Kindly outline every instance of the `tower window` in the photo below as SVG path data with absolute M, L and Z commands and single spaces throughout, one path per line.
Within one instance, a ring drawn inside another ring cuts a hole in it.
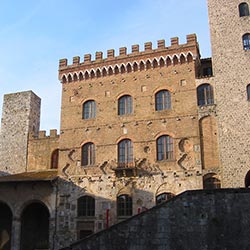
M 213 89 L 211 85 L 209 84 L 201 84 L 197 89 L 197 98 L 198 106 L 201 106 L 214 104 L 213 91 Z
M 82 146 L 82 152 L 81 165 L 83 166 L 94 165 L 95 163 L 95 145 L 92 143 L 87 143 Z
M 246 33 L 245 35 L 244 33 L 242 40 L 243 38 L 243 46 L 244 50 L 250 50 L 250 33 Z
M 83 105 L 83 119 L 88 119 L 95 118 L 96 114 L 96 104 L 94 100 L 90 100 L 86 102 Z
M 247 3 L 245 2 L 244 2 L 240 4 L 239 7 L 239 13 L 240 17 L 245 16 L 249 16 L 249 7 Z
M 122 115 L 131 114 L 132 112 L 132 97 L 128 95 L 123 95 L 125 96 L 120 97 L 118 101 L 118 115 Z
M 170 109 L 171 107 L 171 96 L 169 91 L 167 90 L 162 90 L 158 92 L 157 92 L 155 96 L 155 108 L 157 111 Z
M 172 160 L 173 158 L 173 138 L 167 135 L 166 135 L 159 137 L 157 140 L 157 160 L 159 161 L 168 160 Z

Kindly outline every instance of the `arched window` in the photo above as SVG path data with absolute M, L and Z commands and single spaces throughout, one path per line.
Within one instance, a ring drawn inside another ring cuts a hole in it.
M 250 171 L 248 171 L 245 177 L 245 186 L 246 188 L 250 188 Z
M 80 216 L 90 217 L 95 216 L 95 199 L 93 197 L 89 196 L 81 196 L 77 201 L 77 214 L 80 218 Z
M 126 167 L 130 166 L 133 162 L 133 145 L 132 141 L 128 139 L 123 139 L 125 140 L 120 141 L 118 145 L 118 163 L 119 167 Z
M 82 146 L 82 150 L 81 165 L 83 166 L 94 165 L 95 163 L 95 145 L 92 143 L 87 143 Z
M 167 135 L 163 135 L 157 139 L 157 160 L 159 161 L 168 160 L 172 160 L 173 158 L 173 138 L 171 136 Z
M 208 174 L 204 176 L 203 179 L 203 188 L 206 189 L 217 189 L 221 188 L 221 183 L 219 179 L 214 176 L 216 174 Z
M 162 193 L 156 196 L 156 204 L 158 205 L 174 197 L 175 195 L 169 192 L 166 192 Z
M 88 100 L 90 101 L 86 101 L 83 105 L 83 119 L 88 119 L 95 118 L 96 116 L 96 104 L 94 100 Z
M 131 196 L 124 194 L 126 195 L 121 195 L 117 197 L 117 215 L 118 217 L 127 216 L 132 216 L 132 197 L 129 197 Z
M 245 33 L 247 34 L 244 34 L 242 38 L 243 40 L 243 46 L 244 50 L 250 50 L 250 33 Z
M 51 157 L 51 169 L 57 169 L 58 167 L 58 163 L 59 149 L 57 149 L 53 151 Z
M 169 91 L 167 90 L 162 90 L 158 92 L 157 92 L 155 96 L 155 108 L 157 111 L 171 109 L 171 95 Z
M 211 85 L 209 84 L 201 84 L 197 89 L 197 100 L 198 106 L 201 106 L 214 104 L 213 91 L 213 89 Z
M 240 4 L 239 7 L 239 13 L 240 17 L 245 16 L 249 16 L 249 7 L 247 3 L 245 2 L 244 2 Z
M 250 101 L 250 84 L 248 84 L 246 88 L 247 92 L 247 100 Z
M 129 95 L 125 95 L 121 97 L 120 97 L 118 101 L 118 115 L 125 115 L 130 114 L 134 111 L 132 111 L 133 107 L 132 108 L 133 104 L 132 97 Z

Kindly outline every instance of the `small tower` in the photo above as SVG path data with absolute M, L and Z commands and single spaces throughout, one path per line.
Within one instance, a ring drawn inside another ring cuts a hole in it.
M 250 0 L 208 0 L 209 19 L 211 36 L 212 56 L 215 81 L 215 89 L 217 109 L 219 138 L 220 158 L 222 170 L 222 187 L 242 187 L 250 185 L 250 180 L 247 180 L 247 174 L 250 169 L 250 75 L 250 18 L 249 14 Z
M 0 175 L 7 174 L 13 174 L 27 171 L 26 170 L 27 164 L 27 154 L 28 136 L 29 132 L 34 132 L 34 134 L 38 134 L 40 123 L 40 107 L 41 99 L 37 96 L 31 91 L 27 91 L 23 92 L 15 93 L 5 95 L 4 97 L 0 138 Z

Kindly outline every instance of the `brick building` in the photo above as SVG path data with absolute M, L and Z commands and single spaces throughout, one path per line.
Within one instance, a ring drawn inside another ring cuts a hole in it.
M 73 63 L 69 65 L 67 59 L 61 59 L 59 63 L 59 79 L 62 85 L 62 97 L 60 135 L 56 130 L 51 130 L 49 135 L 39 130 L 40 116 L 40 98 L 30 91 L 6 95 L 4 99 L 0 144 L 0 187 L 0 208 L 3 212 L 0 219 L 1 244 L 7 249 L 21 250 L 38 249 L 58 249 L 147 209 L 187 190 L 227 187 L 246 187 L 250 185 L 248 146 L 249 142 L 248 111 L 250 91 L 249 66 L 247 62 L 250 56 L 249 1 L 242 3 L 237 0 L 228 0 L 223 9 L 215 0 L 208 1 L 213 57 L 201 59 L 196 34 L 187 35 L 186 44 L 179 44 L 178 38 L 172 38 L 168 47 L 163 39 L 157 42 L 157 48 L 152 48 L 152 42 L 147 42 L 141 51 L 138 45 L 133 45 L 130 54 L 125 47 L 120 48 L 117 56 L 114 50 L 107 50 L 107 58 L 100 52 L 96 52 L 94 61 L 88 53 L 82 61 L 78 56 L 73 58 Z M 232 21 L 238 32 L 232 32 L 224 27 L 231 27 Z M 39 238 L 34 234 L 39 223 Z

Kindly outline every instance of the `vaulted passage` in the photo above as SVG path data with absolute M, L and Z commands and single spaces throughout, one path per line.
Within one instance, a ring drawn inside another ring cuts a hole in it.
M 49 249 L 49 212 L 46 206 L 42 204 L 37 202 L 38 203 L 33 203 L 27 206 L 24 210 L 22 214 L 21 221 L 21 250 L 47 249 Z
M 11 250 L 11 237 L 12 219 L 12 213 L 9 207 L 4 203 L 0 202 L 0 249 L 3 250 Z

